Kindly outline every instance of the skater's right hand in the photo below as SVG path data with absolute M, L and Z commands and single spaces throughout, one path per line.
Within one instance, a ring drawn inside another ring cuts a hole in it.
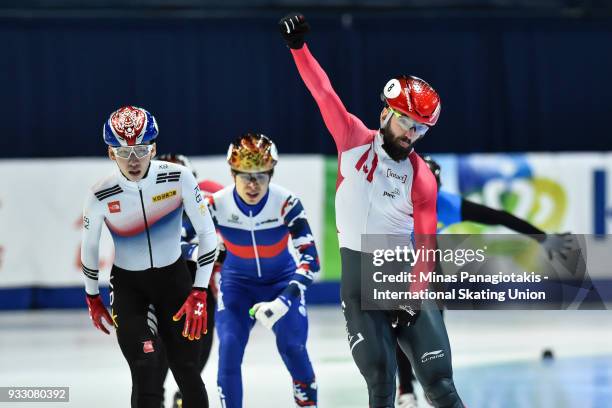
M 101 299 L 99 294 L 97 295 L 92 295 L 86 294 L 86 300 L 88 307 L 90 317 L 95 327 L 100 330 L 107 334 L 111 334 L 102 322 L 103 318 L 109 325 L 114 326 L 113 320 L 108 312 Z
M 261 302 L 254 305 L 249 311 L 250 316 L 261 322 L 263 326 L 270 330 L 272 330 L 275 323 L 286 314 L 291 306 L 291 301 L 281 295 L 272 301 L 268 302 Z
M 289 48 L 294 49 L 301 49 L 304 43 L 304 35 L 310 31 L 310 26 L 303 15 L 300 13 L 293 13 L 285 16 L 278 22 L 280 31 Z
M 394 310 L 388 312 L 388 316 L 391 323 L 392 327 L 408 327 L 414 325 L 420 314 L 420 307 L 417 303 L 410 303 L 404 304 L 399 306 L 398 309 Z

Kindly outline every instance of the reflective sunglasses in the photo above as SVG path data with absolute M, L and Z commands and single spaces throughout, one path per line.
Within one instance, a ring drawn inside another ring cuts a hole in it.
M 397 119 L 398 123 L 402 129 L 407 131 L 413 128 L 415 128 L 417 135 L 421 136 L 425 134 L 428 130 L 429 126 L 416 121 L 409 117 L 400 113 L 389 107 L 389 109 L 394 115 Z
M 133 146 L 128 146 L 112 147 L 114 154 L 118 157 L 124 159 L 129 159 L 132 153 L 139 159 L 144 158 L 147 154 L 152 153 L 153 145 L 135 145 Z
M 236 172 L 235 174 L 237 178 L 241 180 L 242 182 L 246 184 L 253 181 L 259 184 L 264 184 L 270 180 L 270 174 L 266 172 L 254 173 L 250 173 Z

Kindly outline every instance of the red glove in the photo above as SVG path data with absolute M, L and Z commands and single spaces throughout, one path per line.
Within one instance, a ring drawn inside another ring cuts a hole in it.
M 199 340 L 201 334 L 207 334 L 207 295 L 205 289 L 197 289 L 193 288 L 180 310 L 173 316 L 173 321 L 179 321 L 185 314 L 185 321 L 182 335 L 190 340 Z
M 111 334 L 105 326 L 102 321 L 103 318 L 106 322 L 112 326 L 114 326 L 113 320 L 108 312 L 101 299 L 99 294 L 97 295 L 90 295 L 86 294 L 86 300 L 88 307 L 90 317 L 95 327 L 100 330 L 107 334 Z

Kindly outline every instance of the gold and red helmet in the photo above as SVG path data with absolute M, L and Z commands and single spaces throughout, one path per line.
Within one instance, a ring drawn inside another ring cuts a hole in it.
M 257 133 L 246 133 L 235 140 L 229 147 L 227 155 L 227 160 L 232 170 L 248 173 L 254 173 L 272 171 L 278 160 L 278 153 L 275 145 L 267 136 Z
M 395 111 L 414 119 L 416 121 L 429 126 L 434 126 L 438 119 L 441 108 L 441 102 L 438 93 L 424 80 L 414 76 L 400 76 L 390 79 L 385 86 L 381 95 L 381 99 L 390 107 Z

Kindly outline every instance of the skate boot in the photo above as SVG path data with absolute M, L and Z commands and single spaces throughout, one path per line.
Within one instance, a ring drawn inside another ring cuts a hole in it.
M 317 385 L 315 380 L 314 380 L 308 384 L 295 380 L 293 380 L 294 399 L 297 407 L 317 407 Z
M 397 408 L 418 408 L 418 406 L 416 398 L 414 394 L 412 393 L 407 393 L 399 395 L 397 403 Z

